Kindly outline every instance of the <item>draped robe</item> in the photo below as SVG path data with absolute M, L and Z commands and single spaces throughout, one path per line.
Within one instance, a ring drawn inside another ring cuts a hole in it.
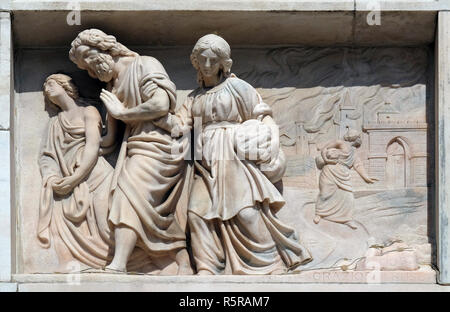
M 188 151 L 183 140 L 173 139 L 169 133 L 158 127 L 150 120 L 126 121 L 126 128 L 111 187 L 110 208 L 109 221 L 115 226 L 124 225 L 134 230 L 138 236 L 137 246 L 146 252 L 152 259 L 172 257 L 179 250 L 186 247 L 186 237 L 183 227 L 176 216 L 177 205 L 180 200 L 185 178 L 186 165 L 184 152 Z M 156 59 L 148 56 L 138 56 L 128 67 L 123 79 L 111 90 L 127 108 L 136 107 L 149 100 L 158 88 L 167 92 L 170 100 L 170 112 L 174 110 L 176 103 L 176 89 L 163 67 Z
M 74 258 L 89 266 L 96 268 L 102 268 L 108 259 L 109 245 L 108 234 L 101 231 L 98 226 L 98 221 L 106 221 L 108 211 L 107 197 L 113 169 L 103 157 L 99 157 L 94 167 L 84 180 L 74 188 L 72 192 L 66 196 L 54 195 L 50 179 L 54 177 L 60 178 L 72 175 L 79 166 L 82 159 L 86 141 L 84 124 L 72 124 L 62 112 L 50 119 L 47 136 L 41 148 L 39 164 L 43 181 L 41 190 L 38 229 L 38 240 L 43 247 L 48 249 L 51 245 L 52 237 L 51 233 L 57 233 Z M 101 123 L 99 122 L 99 131 L 101 131 Z
M 278 273 L 312 260 L 308 250 L 301 245 L 296 231 L 279 220 L 275 215 L 285 204 L 283 197 L 259 166 L 250 160 L 244 159 L 237 154 L 235 148 L 235 133 L 240 125 L 247 120 L 256 119 L 262 120 L 264 116 L 271 115 L 271 108 L 262 101 L 260 96 L 253 87 L 244 81 L 233 75 L 220 84 L 208 90 L 200 88 L 190 94 L 184 105 L 180 107 L 175 115 L 169 115 L 165 121 L 172 129 L 173 134 L 185 133 L 187 128 L 196 127 L 193 120 L 201 120 L 201 128 L 194 137 L 195 177 L 190 195 L 188 210 L 188 217 L 191 233 L 191 244 L 197 270 L 205 270 L 215 274 L 265 274 Z M 283 159 L 275 159 L 271 175 L 280 177 L 281 167 L 285 165 Z
M 337 164 L 325 164 L 323 167 L 319 177 L 319 193 L 316 205 L 316 214 L 325 219 L 333 222 L 344 223 L 353 220 L 354 202 L 353 189 L 351 183 L 351 173 L 350 171 L 353 166 L 355 159 L 355 149 L 350 147 L 350 151 L 346 153 L 341 152 L 337 161 Z

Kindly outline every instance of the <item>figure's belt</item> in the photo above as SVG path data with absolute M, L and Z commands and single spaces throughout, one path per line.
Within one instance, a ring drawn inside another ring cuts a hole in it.
M 212 122 L 206 123 L 203 129 L 203 131 L 216 130 L 214 129 L 225 128 L 231 128 L 236 126 L 240 124 L 239 122 L 222 121 L 220 122 Z

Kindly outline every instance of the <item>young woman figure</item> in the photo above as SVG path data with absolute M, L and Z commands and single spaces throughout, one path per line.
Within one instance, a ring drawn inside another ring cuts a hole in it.
M 41 174 L 43 179 L 41 192 L 38 231 L 38 239 L 43 247 L 48 248 L 53 243 L 59 258 L 59 271 L 66 271 L 74 268 L 69 263 L 75 259 L 90 267 L 100 268 L 106 265 L 111 244 L 109 227 L 107 222 L 108 212 L 108 193 L 114 168 L 99 154 L 102 124 L 100 114 L 94 106 L 83 106 L 79 104 L 78 92 L 70 77 L 62 74 L 53 74 L 46 79 L 44 85 L 44 93 L 46 101 L 55 105 L 60 109 L 58 115 L 51 118 L 48 127 L 47 137 L 43 141 L 39 162 Z

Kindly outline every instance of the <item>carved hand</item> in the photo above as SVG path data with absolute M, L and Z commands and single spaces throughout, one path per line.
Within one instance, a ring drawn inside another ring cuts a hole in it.
M 65 177 L 60 179 L 59 181 L 55 181 L 52 186 L 55 193 L 62 196 L 67 194 L 71 192 L 74 187 L 79 184 L 78 178 L 75 174 L 71 176 Z
M 52 186 L 56 183 L 60 181 L 62 178 L 57 176 L 53 176 L 51 177 L 47 180 L 47 183 Z
M 369 177 L 365 179 L 366 182 L 370 184 L 375 183 L 373 182 L 380 181 L 376 178 L 369 178 Z
M 121 119 L 119 118 L 124 109 L 125 109 L 123 105 L 117 97 L 117 96 L 110 92 L 104 89 L 103 88 L 100 95 L 100 99 L 102 100 L 106 107 L 110 115 L 117 119 Z

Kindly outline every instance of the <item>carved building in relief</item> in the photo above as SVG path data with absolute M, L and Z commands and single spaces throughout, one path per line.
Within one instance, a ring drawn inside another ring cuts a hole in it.
M 377 121 L 364 124 L 363 130 L 368 133 L 368 137 L 369 151 L 368 155 L 369 173 L 381 181 L 385 188 L 394 188 L 425 187 L 427 183 L 427 124 L 416 120 L 402 120 L 402 115 L 388 104 L 385 104 L 383 108 L 377 112 Z

